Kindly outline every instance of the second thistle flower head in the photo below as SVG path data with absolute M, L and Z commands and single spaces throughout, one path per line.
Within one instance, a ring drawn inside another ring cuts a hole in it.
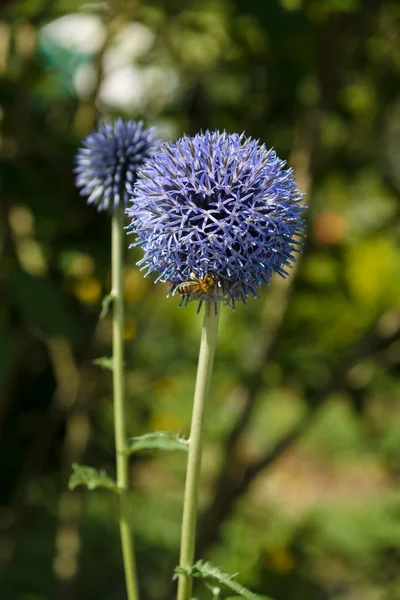
M 294 259 L 293 253 L 298 242 L 294 237 L 302 232 L 304 225 L 301 215 L 305 208 L 300 203 L 302 195 L 297 187 L 292 171 L 284 169 L 285 163 L 277 157 L 275 152 L 242 135 L 206 131 L 193 137 L 185 136 L 176 142 L 163 145 L 161 149 L 141 170 L 128 213 L 133 219 L 130 229 L 137 233 L 145 256 L 139 263 L 147 269 L 147 273 L 158 272 L 158 280 L 171 282 L 171 293 L 178 291 L 186 301 L 195 297 L 201 300 L 222 300 L 234 307 L 235 300 L 245 301 L 250 294 L 258 297 L 258 288 L 263 283 L 267 283 L 275 272 L 285 276 L 286 268 Z
M 100 125 L 98 129 L 86 137 L 76 155 L 76 185 L 81 189 L 80 193 L 88 198 L 88 203 L 97 205 L 99 211 L 115 207 L 120 203 L 127 204 L 131 192 L 135 183 L 138 169 L 151 156 L 158 150 L 161 142 L 157 139 L 157 133 L 154 127 L 144 129 L 143 122 L 125 121 L 117 118 L 114 123 L 110 122 Z

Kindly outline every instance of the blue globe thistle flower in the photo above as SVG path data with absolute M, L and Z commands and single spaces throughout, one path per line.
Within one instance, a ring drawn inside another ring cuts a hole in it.
M 164 144 L 159 152 L 141 169 L 130 205 L 126 211 L 133 219 L 129 229 L 138 235 L 139 241 L 134 245 L 141 245 L 145 256 L 137 263 L 149 273 L 158 272 L 157 280 L 171 283 L 170 294 L 179 293 L 184 304 L 195 298 L 201 301 L 221 300 L 233 307 L 238 299 L 245 303 L 249 294 L 259 298 L 258 289 L 263 283 L 268 283 L 275 272 L 285 276 L 300 242 L 294 236 L 300 236 L 304 228 L 302 198 L 291 169 L 284 170 L 285 162 L 279 159 L 274 151 L 243 135 L 207 131 L 192 137 L 185 136 L 174 143 Z
M 138 168 L 144 164 L 146 160 L 158 150 L 161 144 L 157 137 L 157 130 L 153 127 L 145 129 L 142 122 L 124 121 L 118 118 L 113 123 L 108 122 L 99 126 L 98 130 L 93 132 L 85 138 L 76 155 L 76 184 L 80 189 L 81 196 L 87 196 L 89 204 L 95 204 L 100 212 L 114 207 L 121 202 L 126 205 L 136 180 Z

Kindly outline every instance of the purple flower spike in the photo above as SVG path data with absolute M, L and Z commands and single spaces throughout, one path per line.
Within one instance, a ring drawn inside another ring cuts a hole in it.
M 292 170 L 284 170 L 285 162 L 279 159 L 275 152 L 242 135 L 206 131 L 193 137 L 185 136 L 175 143 L 164 144 L 159 152 L 141 169 L 127 214 L 133 218 L 130 230 L 137 233 L 139 240 L 135 245 L 142 245 L 144 256 L 138 264 L 149 273 L 157 272 L 157 280 L 171 283 L 170 293 L 180 292 L 184 304 L 194 298 L 207 301 L 221 300 L 233 307 L 238 299 L 245 303 L 249 294 L 259 298 L 258 289 L 263 283 L 268 283 L 273 274 L 287 275 L 286 269 L 295 259 L 293 254 L 300 243 L 296 238 L 304 230 L 302 195 L 297 187 Z
M 97 130 L 86 137 L 76 156 L 76 184 L 80 189 L 80 194 L 88 198 L 87 203 L 96 205 L 100 212 L 117 206 L 121 201 L 124 205 L 128 203 L 128 199 L 136 180 L 138 168 L 144 164 L 146 160 L 158 150 L 161 144 L 157 137 L 157 132 L 155 128 L 144 129 L 142 121 L 136 122 L 129 120 L 116 119 L 114 123 L 106 123 L 100 126 Z

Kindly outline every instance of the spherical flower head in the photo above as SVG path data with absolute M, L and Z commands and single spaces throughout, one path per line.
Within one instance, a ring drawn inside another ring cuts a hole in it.
M 201 301 L 223 301 L 233 307 L 238 299 L 245 302 L 249 294 L 259 298 L 258 289 L 263 283 L 268 283 L 275 272 L 285 276 L 294 256 L 304 224 L 301 216 L 305 207 L 300 204 L 302 196 L 296 184 L 292 170 L 284 170 L 285 162 L 279 159 L 273 149 L 269 150 L 255 140 L 241 135 L 207 131 L 192 137 L 185 136 L 174 143 L 164 144 L 158 153 L 141 169 L 127 213 L 133 218 L 130 229 L 138 235 L 139 240 L 136 245 L 141 245 L 145 255 L 139 263 L 148 273 L 158 272 L 158 280 L 171 283 L 170 293 L 179 292 L 184 304 L 195 298 Z
M 103 211 L 109 208 L 114 208 L 121 202 L 126 205 L 136 180 L 138 170 L 159 148 L 161 144 L 157 137 L 157 130 L 153 127 L 145 129 L 142 122 L 126 121 L 118 118 L 113 122 L 105 123 L 85 138 L 76 155 L 76 184 L 80 189 L 80 194 L 87 197 L 87 203 L 96 205 L 99 211 Z

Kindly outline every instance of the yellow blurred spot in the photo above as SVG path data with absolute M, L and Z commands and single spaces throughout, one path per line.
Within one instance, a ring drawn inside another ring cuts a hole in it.
M 76 253 L 71 262 L 69 270 L 69 274 L 76 277 L 87 277 L 93 274 L 95 264 L 93 258 L 89 255 L 85 253 Z
M 53 562 L 53 568 L 58 578 L 66 580 L 72 578 L 76 574 L 77 566 L 77 562 L 76 558 L 80 550 L 80 537 L 76 528 L 68 525 L 61 526 L 56 539 L 57 555 Z
M 126 268 L 124 273 L 123 286 L 123 293 L 125 301 L 129 302 L 133 301 L 138 300 L 143 296 L 146 290 L 147 286 L 147 282 L 143 276 L 143 275 L 138 269 L 130 268 Z
M 294 556 L 287 548 L 283 547 L 279 547 L 270 550 L 268 554 L 268 564 L 273 571 L 284 574 L 288 573 L 294 569 L 295 563 Z
M 37 33 L 36 28 L 29 23 L 22 23 L 17 29 L 15 35 L 15 45 L 17 54 L 22 58 L 31 56 L 35 52 Z
M 70 417 L 70 422 L 68 432 L 68 441 L 70 449 L 77 451 L 85 447 L 89 438 L 90 434 L 90 424 L 87 418 L 85 413 L 82 414 L 78 413 L 72 417 Z
M 347 109 L 356 114 L 361 113 L 371 113 L 372 107 L 376 106 L 376 91 L 369 81 L 365 80 L 360 80 L 350 84 L 339 94 L 340 98 Z
M 29 274 L 38 276 L 45 275 L 47 271 L 47 266 L 40 245 L 31 238 L 21 238 L 16 245 L 16 250 L 19 261 L 23 269 Z
M 152 415 L 150 421 L 151 425 L 151 429 L 158 431 L 170 431 L 175 432 L 179 431 L 184 427 L 185 423 L 181 417 L 178 414 L 171 411 L 160 410 L 156 410 Z
M 124 340 L 129 340 L 135 337 L 137 329 L 136 322 L 133 318 L 126 317 L 125 321 L 123 334 Z
M 73 288 L 73 291 L 75 295 L 81 302 L 86 304 L 90 304 L 98 302 L 100 298 L 102 293 L 102 289 L 100 284 L 98 280 L 93 277 L 87 277 L 76 283 Z
M 69 556 L 58 556 L 54 559 L 53 564 L 53 568 L 55 572 L 59 579 L 66 580 L 71 579 L 75 576 L 77 569 L 77 561 L 75 557 L 67 555 Z
M 158 395 L 164 395 L 170 393 L 177 395 L 181 392 L 181 384 L 180 379 L 168 376 L 164 376 L 157 379 L 155 384 L 155 388 Z
M 59 530 L 57 534 L 56 541 L 56 547 L 59 552 L 67 552 L 73 554 L 77 554 L 80 550 L 80 537 L 78 532 L 76 528 L 68 525 L 63 525 Z
M 78 136 L 80 137 L 87 134 L 94 126 L 95 122 L 95 106 L 88 102 L 81 102 L 78 106 L 76 111 L 74 120 L 73 127 Z
M 391 292 L 393 287 L 393 291 L 397 296 L 398 283 L 395 271 L 396 271 L 397 250 L 393 241 L 387 238 L 377 237 L 374 239 L 370 239 L 353 247 L 349 250 L 347 275 L 348 275 L 349 286 L 353 296 L 363 304 L 370 305 L 375 303 L 381 296 Z
M 20 236 L 29 236 L 33 235 L 34 231 L 34 218 L 31 211 L 23 205 L 16 205 L 11 207 L 9 213 L 9 223 L 12 230 L 15 235 Z
M 11 32 L 11 28 L 9 24 L 1 21 L 0 26 L 0 74 L 4 73 L 7 69 L 8 65 L 8 57 L 10 46 Z

